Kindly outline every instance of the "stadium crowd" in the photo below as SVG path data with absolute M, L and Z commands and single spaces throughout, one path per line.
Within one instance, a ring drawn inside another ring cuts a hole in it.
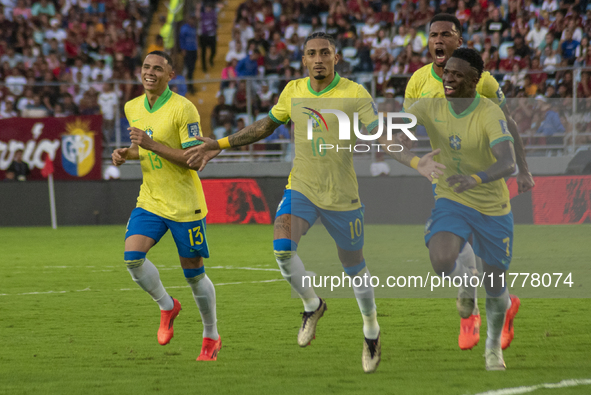
M 571 66 L 591 68 L 591 46 L 588 41 L 591 30 L 591 12 L 581 0 L 495 0 L 469 0 L 404 1 L 336 0 L 264 1 L 246 0 L 238 9 L 233 33 L 221 78 L 264 77 L 270 84 L 253 84 L 259 95 L 254 96 L 253 109 L 255 114 L 267 112 L 268 102 L 257 98 L 270 96 L 272 102 L 289 80 L 302 77 L 305 72 L 301 67 L 302 44 L 306 36 L 319 30 L 334 35 L 341 58 L 336 71 L 345 76 L 355 73 L 372 73 L 377 87 L 376 96 L 389 98 L 402 97 L 410 74 L 432 61 L 427 45 L 428 22 L 438 12 L 454 14 L 461 22 L 464 45 L 479 50 L 487 68 L 499 82 L 507 98 L 532 98 L 520 101 L 513 113 L 529 140 L 525 144 L 550 144 L 536 135 L 550 136 L 557 133 L 568 133 L 569 124 L 564 109 L 572 107 L 574 71 L 560 69 Z M 245 98 L 244 85 L 224 82 L 221 93 L 226 99 L 224 105 L 233 106 L 235 113 L 244 112 Z M 591 98 L 591 79 L 588 71 L 583 71 L 577 85 L 577 98 Z M 564 100 L 564 107 L 559 109 L 558 123 L 544 122 L 543 113 L 557 111 L 556 105 L 547 106 L 547 99 Z M 586 121 L 582 131 L 591 131 L 591 123 Z M 579 109 L 584 108 L 589 100 L 580 100 Z M 588 137 L 582 137 L 581 143 L 588 143 Z
M 144 34 L 151 10 L 149 0 L 130 0 L 126 1 L 108 0 L 3 0 L 0 6 L 0 77 L 5 84 L 0 89 L 0 119 L 21 116 L 34 117 L 103 114 L 107 140 L 114 129 L 116 106 L 142 93 L 141 85 L 120 85 L 117 93 L 111 80 L 136 80 L 139 75 Z
M 301 67 L 302 43 L 306 36 L 319 30 L 334 35 L 341 58 L 336 71 L 345 76 L 361 73 L 373 73 L 377 97 L 402 98 L 409 75 L 432 61 L 427 46 L 428 21 L 437 13 L 446 12 L 455 15 L 462 22 L 464 45 L 478 50 L 482 55 L 486 69 L 496 76 L 507 98 L 528 98 L 513 109 L 515 118 L 532 144 L 549 142 L 539 138 L 562 132 L 568 134 L 570 126 L 563 108 L 552 107 L 552 123 L 539 118 L 548 99 L 563 100 L 565 108 L 571 106 L 574 92 L 580 100 L 579 109 L 585 109 L 591 97 L 591 74 L 584 69 L 580 77 L 561 67 L 573 66 L 591 69 L 591 13 L 584 0 L 434 0 L 430 2 L 426 0 L 335 0 L 247 0 L 238 7 L 223 71 L 218 103 L 212 115 L 212 129 L 222 136 L 238 130 L 237 119 L 246 112 L 248 91 L 252 100 L 253 119 L 268 112 L 289 80 L 303 77 L 305 72 Z M 3 0 L 0 5 L 0 77 L 5 84 L 0 90 L 0 117 L 87 114 L 104 114 L 107 140 L 111 139 L 117 107 L 143 92 L 140 84 L 111 85 L 110 80 L 137 81 L 150 9 L 150 0 Z M 192 78 L 198 50 L 202 52 L 201 63 L 203 71 L 213 64 L 211 55 L 208 63 L 203 50 L 207 45 L 215 55 L 215 36 L 203 40 L 203 34 L 215 35 L 217 24 L 215 13 L 218 8 L 204 2 L 198 6 L 197 18 L 190 17 L 180 28 L 177 42 L 185 58 L 186 78 Z M 259 77 L 261 82 L 249 85 L 233 80 L 242 77 Z M 591 132 L 591 120 L 586 120 L 577 130 Z M 150 46 L 149 50 L 163 49 L 161 38 Z M 171 85 L 172 89 L 185 95 L 187 86 Z M 34 83 L 66 83 L 61 85 L 30 86 Z M 289 136 L 289 131 L 281 131 L 281 136 Z M 584 135 L 579 143 L 589 143 Z

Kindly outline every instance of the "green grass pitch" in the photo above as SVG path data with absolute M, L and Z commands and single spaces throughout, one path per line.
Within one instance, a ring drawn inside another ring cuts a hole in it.
M 158 307 L 131 279 L 123 263 L 123 226 L 47 228 L 0 228 L 0 394 L 376 394 L 474 394 L 496 389 L 591 378 L 591 304 L 589 299 L 524 299 L 515 323 L 516 338 L 505 354 L 507 372 L 485 372 L 483 355 L 486 327 L 484 313 L 481 343 L 471 351 L 461 351 L 457 346 L 459 323 L 452 292 L 447 299 L 377 299 L 382 336 L 382 362 L 376 373 L 367 376 L 361 370 L 362 322 L 355 299 L 328 299 L 328 311 L 319 323 L 317 338 L 310 347 L 299 349 L 296 340 L 302 302 L 291 297 L 290 287 L 282 280 L 272 253 L 272 227 L 255 225 L 210 225 L 207 231 L 212 257 L 206 261 L 208 275 L 216 285 L 218 326 L 224 343 L 217 362 L 199 363 L 195 361 L 200 349 L 202 328 L 199 314 L 181 270 L 172 238 L 168 235 L 147 255 L 160 270 L 161 278 L 169 293 L 180 300 L 184 308 L 175 322 L 175 336 L 167 347 L 158 345 L 155 335 L 160 321 Z M 590 225 L 569 226 L 522 226 L 515 228 L 514 264 L 538 265 L 546 271 L 571 265 L 589 265 Z M 422 244 L 422 226 L 366 226 L 366 234 L 375 233 L 396 244 L 400 259 L 411 260 L 426 273 L 430 268 L 427 251 Z M 591 385 L 568 388 L 537 390 L 539 394 L 589 394 Z M 380 252 L 367 250 L 366 257 Z M 484 311 L 484 297 L 479 304 Z

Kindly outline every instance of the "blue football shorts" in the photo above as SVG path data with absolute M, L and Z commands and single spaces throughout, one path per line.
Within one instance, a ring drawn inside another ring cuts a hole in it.
M 327 230 L 338 246 L 344 250 L 351 251 L 356 251 L 362 249 L 364 242 L 364 204 L 361 208 L 349 211 L 337 211 L 322 209 L 317 206 L 301 193 L 290 189 L 286 189 L 277 210 L 276 218 L 287 213 L 304 219 L 311 228 L 319 217 Z
M 491 216 L 485 215 L 474 209 L 445 198 L 438 198 L 425 227 L 425 242 L 428 246 L 429 241 L 433 235 L 439 232 L 450 232 L 462 238 L 466 242 L 472 234 L 473 238 L 472 246 L 476 255 L 481 258 L 488 264 L 504 270 L 508 270 L 512 257 L 513 237 L 513 216 L 511 212 L 505 215 L 497 216 Z
M 194 258 L 200 256 L 204 258 L 209 258 L 209 251 L 206 236 L 206 222 L 205 218 L 197 221 L 187 222 L 178 222 L 167 219 L 152 213 L 142 208 L 136 207 L 132 212 L 127 225 L 126 230 L 125 239 L 133 235 L 141 235 L 149 237 L 156 241 L 156 245 L 169 228 L 176 244 L 179 256 L 187 258 Z

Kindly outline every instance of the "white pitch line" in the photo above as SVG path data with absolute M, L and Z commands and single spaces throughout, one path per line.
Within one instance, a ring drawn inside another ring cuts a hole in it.
M 78 292 L 93 291 L 88 287 L 82 290 L 68 291 L 56 291 L 36 292 L 32 292 L 13 294 L 0 294 L 0 296 L 28 295 L 51 294 L 60 294 L 72 292 Z M 214 284 L 214 286 L 237 285 L 244 284 L 267 283 L 273 282 L 284 281 L 284 279 L 270 279 L 272 280 L 248 281 L 240 282 L 224 283 L 220 283 Z M 116 289 L 113 291 L 137 291 L 142 289 L 138 287 L 136 288 L 130 288 Z M 164 287 L 168 289 L 189 288 L 189 285 L 182 286 L 170 286 Z M 99 290 L 93 290 L 96 291 L 101 291 Z
M 560 388 L 573 387 L 581 385 L 591 385 L 591 379 L 566 379 L 568 380 L 563 380 L 558 383 L 545 383 L 537 385 L 529 386 L 524 386 L 518 387 L 493 390 L 488 391 L 476 394 L 474 395 L 514 395 L 528 393 L 532 392 L 538 389 L 555 389 Z

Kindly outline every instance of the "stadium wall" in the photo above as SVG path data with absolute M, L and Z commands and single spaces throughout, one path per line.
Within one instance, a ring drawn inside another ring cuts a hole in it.
M 135 204 L 141 180 L 114 180 L 110 181 L 56 181 L 55 185 L 58 225 L 80 225 L 125 224 Z M 533 191 L 518 196 L 514 177 L 508 180 L 515 222 L 519 224 L 550 224 L 591 222 L 591 176 L 551 176 L 535 178 L 537 186 Z M 286 177 L 265 177 L 261 178 L 204 179 L 203 184 L 209 209 L 208 223 L 271 223 L 283 194 Z M 422 177 L 359 177 L 360 198 L 365 205 L 365 221 L 369 224 L 424 224 L 430 214 L 433 204 L 431 185 Z M 0 226 L 50 226 L 50 214 L 47 182 L 42 181 L 5 182 L 0 185 Z

